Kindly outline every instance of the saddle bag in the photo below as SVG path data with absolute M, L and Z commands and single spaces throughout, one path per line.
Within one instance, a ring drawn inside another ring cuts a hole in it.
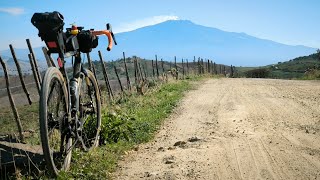
M 51 53 L 56 53 L 63 54 L 65 49 L 64 36 L 63 29 L 64 23 L 64 19 L 63 15 L 56 11 L 53 12 L 38 13 L 34 13 L 33 17 L 32 15 L 31 22 L 39 31 L 38 35 L 44 41 L 49 49 L 50 54 Z

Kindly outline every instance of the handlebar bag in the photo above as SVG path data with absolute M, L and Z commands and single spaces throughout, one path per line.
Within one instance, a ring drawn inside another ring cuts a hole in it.
M 63 15 L 56 11 L 53 12 L 38 13 L 34 13 L 33 17 L 32 15 L 31 22 L 39 31 L 38 35 L 45 42 L 48 48 L 50 53 L 59 53 L 63 54 L 63 53 L 65 49 L 64 40 L 63 29 L 64 23 L 64 19 Z
M 92 51 L 92 49 L 97 47 L 98 45 L 98 37 L 93 35 L 90 30 L 83 30 L 78 33 L 77 37 L 79 45 L 79 50 L 83 53 L 87 53 Z

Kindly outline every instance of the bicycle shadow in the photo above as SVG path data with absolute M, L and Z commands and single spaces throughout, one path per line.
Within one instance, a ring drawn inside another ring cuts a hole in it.
M 6 177 L 16 177 L 20 175 L 38 176 L 42 173 L 45 167 L 44 158 L 42 152 L 42 148 L 36 145 L 34 146 L 27 144 L 18 143 L 15 139 L 4 139 L 0 138 L 0 160 L 1 164 L 0 169 L 1 174 L 0 175 L 0 179 L 6 179 Z

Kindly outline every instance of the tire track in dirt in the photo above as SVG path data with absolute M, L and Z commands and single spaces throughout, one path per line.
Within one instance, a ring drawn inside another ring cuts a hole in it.
M 119 164 L 118 169 L 113 175 L 113 179 L 320 179 L 320 100 L 320 83 L 313 81 L 297 81 L 254 79 L 211 79 L 206 81 L 197 89 L 189 92 L 171 117 L 165 122 L 153 141 L 139 146 L 138 150 L 129 152 Z

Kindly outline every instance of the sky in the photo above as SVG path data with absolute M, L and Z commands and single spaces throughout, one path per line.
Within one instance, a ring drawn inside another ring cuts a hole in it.
M 106 23 L 111 23 L 113 27 L 114 32 L 124 32 L 133 30 L 142 27 L 159 23 L 168 20 L 190 20 L 194 23 L 219 29 L 232 32 L 242 32 L 260 38 L 267 39 L 290 45 L 303 45 L 320 49 L 320 0 L 196 0 L 116 0 L 112 1 L 100 0 L 81 1 L 69 0 L 68 1 L 62 0 L 0 0 L 0 20 L 1 24 L 0 33 L 0 50 L 8 49 L 8 45 L 12 43 L 15 48 L 27 48 L 25 41 L 29 37 L 34 47 L 41 46 L 42 42 L 37 35 L 38 31 L 30 22 L 33 13 L 38 12 L 44 12 L 59 11 L 65 18 L 66 27 L 75 22 L 79 26 L 83 26 L 87 29 L 103 30 Z

